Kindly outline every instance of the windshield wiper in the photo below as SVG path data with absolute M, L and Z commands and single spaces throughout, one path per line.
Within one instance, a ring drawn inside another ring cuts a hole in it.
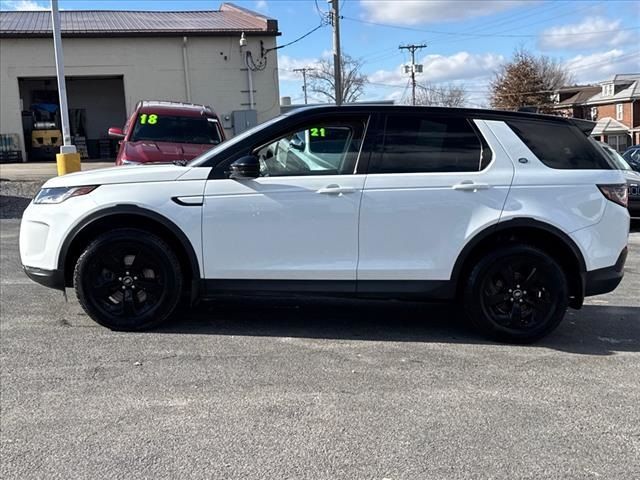
M 180 160 L 174 160 L 173 163 L 174 165 L 181 166 L 186 166 L 188 162 L 187 160 L 182 159 Z

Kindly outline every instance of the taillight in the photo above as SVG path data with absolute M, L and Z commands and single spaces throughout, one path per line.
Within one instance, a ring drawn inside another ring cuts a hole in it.
M 598 185 L 598 187 L 604 196 L 609 200 L 626 208 L 627 208 L 628 204 L 628 189 L 627 184 L 609 184 L 605 185 Z

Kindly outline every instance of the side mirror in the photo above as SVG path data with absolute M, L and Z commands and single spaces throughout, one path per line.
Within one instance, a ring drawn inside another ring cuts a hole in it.
M 108 134 L 111 138 L 124 139 L 125 135 L 122 129 L 116 127 L 112 127 L 108 129 Z
M 296 136 L 295 136 L 289 141 L 289 146 L 294 149 L 301 151 L 304 151 L 305 147 L 305 142 L 300 137 Z
M 237 160 L 230 165 L 229 178 L 234 179 L 246 179 L 259 177 L 260 173 L 260 163 L 258 158 L 254 155 L 248 155 Z

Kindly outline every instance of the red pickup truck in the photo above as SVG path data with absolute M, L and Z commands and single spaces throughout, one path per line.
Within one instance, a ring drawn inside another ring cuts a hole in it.
M 216 113 L 208 106 L 194 104 L 162 101 L 140 101 L 122 129 L 113 127 L 108 129 L 109 137 L 120 139 L 120 146 L 116 160 L 116 165 L 151 163 L 169 163 L 177 161 L 189 161 L 212 148 L 225 140 L 224 130 Z

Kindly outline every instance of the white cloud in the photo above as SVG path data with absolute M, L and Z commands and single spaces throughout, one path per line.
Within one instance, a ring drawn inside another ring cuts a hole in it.
M 504 60 L 504 56 L 491 53 L 483 54 L 473 54 L 463 51 L 449 56 L 437 55 L 426 55 L 419 63 L 423 64 L 423 74 L 416 74 L 419 82 L 432 82 L 457 81 L 475 79 L 490 76 Z M 409 75 L 402 73 L 402 64 L 394 70 L 379 70 L 368 76 L 369 80 L 374 83 L 402 86 L 406 84 Z
M 49 2 L 39 3 L 33 0 L 3 0 L 0 4 L 0 10 L 30 11 L 36 11 L 49 10 L 49 6 L 45 4 Z
M 294 58 L 280 54 L 278 57 L 278 61 L 279 77 L 280 81 L 302 81 L 301 73 L 292 71 L 295 69 L 306 68 L 316 68 L 318 65 L 318 59 L 304 58 Z
M 411 25 L 460 20 L 476 17 L 487 16 L 507 10 L 524 6 L 533 3 L 538 3 L 538 0 L 434 0 L 427 1 L 420 0 L 361 0 L 360 4 L 365 12 L 365 18 L 372 21 L 390 23 L 402 25 Z
M 619 46 L 631 40 L 635 35 L 630 31 L 622 31 L 617 29 L 621 28 L 622 19 L 614 20 L 603 17 L 588 17 L 579 23 L 561 26 L 552 27 L 546 30 L 541 33 L 538 42 L 540 48 L 547 49 L 582 49 L 594 47 Z
M 634 73 L 638 71 L 638 67 L 640 60 L 640 52 L 634 51 L 624 51 L 620 49 L 613 49 L 608 51 L 598 52 L 588 55 L 578 55 L 566 61 L 565 65 L 569 71 L 575 75 L 579 83 L 589 83 L 602 81 L 619 73 Z
M 268 4 L 266 0 L 257 0 L 255 4 L 255 9 L 259 11 L 267 11 L 268 9 Z

